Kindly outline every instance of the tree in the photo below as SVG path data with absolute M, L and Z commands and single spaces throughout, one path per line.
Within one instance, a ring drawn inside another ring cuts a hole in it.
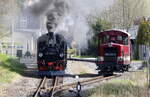
M 140 24 L 138 31 L 137 38 L 137 45 L 146 45 L 150 46 L 150 24 L 147 20 L 146 22 L 146 19 L 143 19 Z
M 138 17 L 142 17 L 148 14 L 146 13 L 150 11 L 150 9 L 148 9 L 147 0 L 115 0 L 114 4 L 105 10 L 101 13 L 101 18 L 102 18 L 108 21 L 112 24 L 113 28 L 126 29 L 128 32 L 129 28 L 133 25 L 134 20 Z
M 19 4 L 19 0 L 1 0 L 0 3 L 0 37 L 1 39 L 6 36 L 10 34 L 9 31 L 10 33 L 11 27 L 11 21 L 15 19 L 16 16 L 17 18 L 17 14 L 19 11 L 19 7 L 20 9 Z
M 143 19 L 140 23 L 137 36 L 136 41 L 136 47 L 137 45 L 136 49 L 137 47 L 135 54 L 135 58 L 138 59 L 139 59 L 139 45 L 145 45 L 150 46 L 150 23 L 147 21 L 146 20 L 144 17 Z
M 88 55 L 95 56 L 97 55 L 97 51 L 98 37 L 98 33 L 99 33 L 105 30 L 110 29 L 111 29 L 111 23 L 108 22 L 102 19 L 98 16 L 94 16 L 90 18 L 93 18 L 91 19 L 90 19 L 89 24 L 92 30 L 92 35 L 93 33 L 92 37 L 88 42 L 88 52 L 87 50 L 88 54 Z

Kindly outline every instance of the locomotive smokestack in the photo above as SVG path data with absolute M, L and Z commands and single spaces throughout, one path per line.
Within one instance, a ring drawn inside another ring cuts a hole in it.
M 50 39 L 53 39 L 54 35 L 54 32 L 48 32 L 48 35 Z

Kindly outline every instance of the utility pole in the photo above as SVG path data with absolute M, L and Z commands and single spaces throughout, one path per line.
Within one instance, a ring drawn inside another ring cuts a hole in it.
M 123 24 L 123 29 L 125 29 L 125 0 L 123 0 L 123 14 L 122 12 L 123 16 L 123 23 L 122 26 Z
M 13 24 L 14 24 L 12 19 L 11 28 L 11 46 L 12 44 L 11 49 L 11 54 L 13 57 L 14 50 L 13 47 L 14 49 L 14 45 L 13 32 L 14 27 Z
M 148 86 L 150 89 L 150 55 L 149 50 L 150 52 L 150 47 L 149 45 L 147 49 L 148 53 L 147 56 L 148 54 L 147 60 L 148 72 L 148 82 L 149 86 Z
M 14 13 L 13 8 L 13 2 L 14 4 L 13 0 L 12 0 L 10 6 L 11 4 L 10 8 L 12 9 L 10 9 L 12 13 L 11 16 L 11 25 L 10 29 L 11 33 L 11 56 L 13 56 L 14 50 L 14 40 L 13 36 L 14 28 L 14 20 L 13 15 L 14 17 L 13 11 Z

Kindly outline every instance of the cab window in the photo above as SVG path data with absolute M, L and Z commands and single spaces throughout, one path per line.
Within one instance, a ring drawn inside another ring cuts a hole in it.
M 125 36 L 123 38 L 123 43 L 124 45 L 128 45 L 128 38 L 129 37 Z
M 117 36 L 117 40 L 119 41 L 123 41 L 123 40 L 122 36 Z
M 109 35 L 105 35 L 102 39 L 102 43 L 107 43 L 109 39 Z

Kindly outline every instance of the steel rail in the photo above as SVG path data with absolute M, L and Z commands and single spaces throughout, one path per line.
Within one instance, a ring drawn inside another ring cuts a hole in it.
M 77 82 L 73 82 L 75 83 L 71 83 L 62 85 L 56 86 L 56 88 L 59 88 L 67 86 L 72 86 L 77 84 Z M 103 78 L 103 76 L 98 76 L 100 77 L 96 77 L 91 79 L 80 81 L 80 83 L 83 83 L 89 81 L 95 80 L 101 78 Z M 53 87 L 49 88 L 47 89 L 50 90 L 53 88 Z
M 59 85 L 59 77 L 55 76 L 57 77 L 52 78 L 52 82 L 51 80 L 52 85 L 49 87 L 47 87 L 47 83 L 49 82 L 49 79 L 45 77 L 41 80 L 40 84 L 36 91 L 34 96 L 32 97 L 39 97 L 40 95 L 41 90 L 42 92 L 42 88 L 45 92 L 46 90 L 48 94 L 46 94 L 50 97 L 54 97 L 54 96 L 56 89 L 57 85 Z M 49 88 L 51 89 L 48 89 Z
M 40 83 L 40 84 L 36 92 L 35 93 L 34 97 L 40 97 L 38 96 L 42 88 L 43 89 L 45 88 L 43 87 L 45 83 L 47 78 L 45 76 Z
M 54 83 L 51 90 L 51 94 L 50 97 L 53 97 L 54 93 L 54 92 L 56 88 L 55 88 L 58 83 L 58 77 L 55 77 L 54 80 L 53 84 Z
M 91 79 L 86 80 L 82 81 L 80 81 L 81 85 L 83 86 L 87 85 L 101 81 L 108 80 L 114 78 L 122 76 L 120 75 L 112 75 L 114 76 L 104 77 L 102 76 Z M 74 83 L 62 85 L 57 86 L 54 88 L 61 88 L 59 87 L 63 88 L 58 90 L 56 91 L 55 91 L 53 95 L 54 95 L 58 92 L 67 90 L 72 87 L 72 88 L 76 87 L 77 83 L 78 82 L 74 82 Z M 50 88 L 49 87 L 49 89 L 50 89 Z

